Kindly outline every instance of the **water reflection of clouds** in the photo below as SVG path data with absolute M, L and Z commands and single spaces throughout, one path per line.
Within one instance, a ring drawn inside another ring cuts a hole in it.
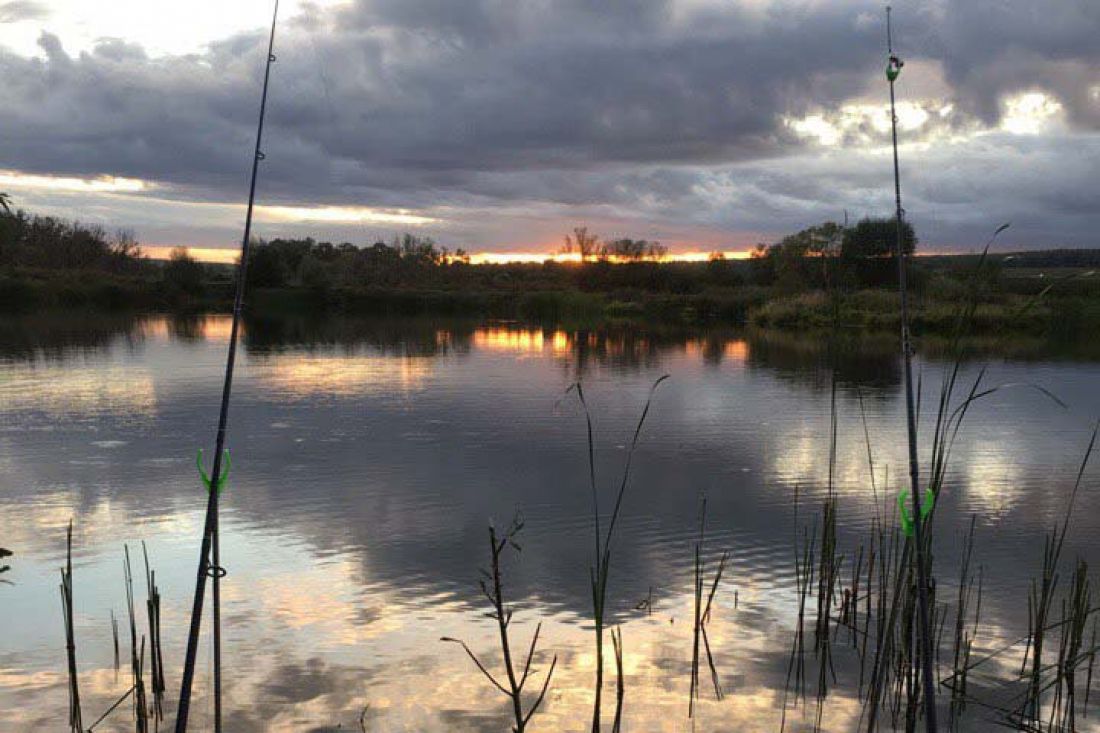
M 3 411 L 37 411 L 56 418 L 77 418 L 86 420 L 93 416 L 103 414 L 127 415 L 140 418 L 148 418 L 156 412 L 158 400 L 154 378 L 151 373 L 137 365 L 107 364 L 90 360 L 77 369 L 71 364 L 40 364 L 29 369 L 0 365 L 5 375 L 0 383 L 0 401 L 4 406 Z
M 735 553 L 710 633 L 730 697 L 700 704 L 700 730 L 776 729 L 795 604 L 792 576 L 792 486 L 802 487 L 807 524 L 828 470 L 829 385 L 819 349 L 775 339 L 568 331 L 511 326 L 394 328 L 338 326 L 318 342 L 298 340 L 313 330 L 267 325 L 249 333 L 234 436 L 243 453 L 227 503 L 227 546 L 233 572 L 225 587 L 234 731 L 293 730 L 353 725 L 363 704 L 371 703 L 370 720 L 384 730 L 500 730 L 508 727 L 505 700 L 479 677 L 459 650 L 438 643 L 440 634 L 461 636 L 494 660 L 494 628 L 480 614 L 476 569 L 484 564 L 484 519 L 521 505 L 530 516 L 523 561 L 508 582 L 522 605 L 515 628 L 521 644 L 543 616 L 545 649 L 562 658 L 539 730 L 577 730 L 588 714 L 594 663 L 590 632 L 578 621 L 589 609 L 585 576 L 590 559 L 581 415 L 551 416 L 563 365 L 587 364 L 598 414 L 600 478 L 618 476 L 624 443 L 651 380 L 665 369 L 676 373 L 653 410 L 624 517 L 615 566 L 616 621 L 623 622 L 628 680 L 626 730 L 685 730 L 690 652 L 690 551 L 698 490 L 708 488 L 715 548 L 728 546 Z M 51 670 L 59 655 L 36 644 L 56 633 L 56 566 L 69 514 L 77 514 L 80 591 L 102 576 L 117 584 L 120 538 L 144 535 L 159 544 L 154 563 L 162 567 L 170 658 L 177 658 L 200 526 L 191 461 L 159 462 L 173 445 L 156 431 L 107 424 L 93 437 L 74 431 L 74 421 L 57 420 L 51 439 L 4 433 L 4 471 L 21 476 L 44 468 L 47 445 L 66 445 L 82 464 L 30 503 L 11 493 L 4 494 L 3 538 L 19 552 L 19 592 L 30 591 L 44 630 L 14 645 L 32 663 L 0 664 L 0 728 L 22 730 L 42 726 L 41 710 L 65 711 L 64 679 Z M 1063 507 L 1065 478 L 1080 458 L 1069 426 L 1054 435 L 1030 434 L 1020 427 L 1031 405 L 1007 401 L 997 428 L 965 429 L 951 467 L 952 488 L 943 522 L 978 513 L 1019 517 L 1024 531 L 1046 526 L 1047 507 Z M 142 326 L 139 351 L 108 347 L 95 361 L 156 380 L 154 413 L 207 427 L 195 388 L 216 387 L 229 321 L 215 318 L 183 326 L 155 319 Z M 844 534 L 869 505 L 866 453 L 857 395 L 846 385 L 838 393 L 841 435 L 836 472 Z M 877 466 L 902 479 L 904 431 L 888 373 L 866 406 Z M 96 614 L 79 620 L 91 710 L 125 690 L 112 684 L 104 601 Z M 982 640 L 1019 628 L 1019 611 L 989 587 Z M 858 717 L 859 703 L 841 692 L 828 703 L 825 728 L 849 731 Z M 989 567 L 1026 567 L 995 544 L 978 550 Z M 651 584 L 657 584 L 658 610 L 651 619 L 630 610 Z M 97 417 L 128 406 L 92 400 L 72 407 Z M 956 524 L 945 524 L 938 564 L 955 568 L 950 542 Z M 92 439 L 128 441 L 121 449 L 87 448 Z M 77 371 L 89 360 L 84 349 L 58 372 Z M 38 366 L 5 363 L 20 379 Z M 858 381 L 865 368 L 853 362 L 846 373 Z M 431 436 L 431 447 L 405 438 L 411 435 Z M 741 607 L 732 610 L 731 588 L 737 587 Z M 125 457 L 142 471 L 118 467 Z M 396 406 L 385 396 L 412 397 Z
M 266 613 L 267 601 L 245 617 L 248 631 L 226 627 L 230 646 L 226 705 L 233 731 L 286 731 L 351 724 L 365 705 L 370 705 L 369 719 L 386 730 L 445 730 L 496 731 L 507 719 L 505 700 L 482 679 L 459 649 L 438 642 L 440 633 L 460 634 L 491 664 L 499 664 L 494 626 L 478 612 L 429 604 L 415 608 L 395 606 L 385 610 L 399 621 L 382 625 L 383 636 L 347 637 L 343 617 L 350 608 L 342 596 L 350 579 L 338 567 L 325 583 L 307 584 L 293 591 L 302 598 L 292 603 L 321 618 L 301 625 L 284 612 Z M 709 687 L 696 711 L 699 730 L 720 730 L 731 719 L 744 729 L 775 729 L 780 698 L 774 679 L 782 671 L 774 652 L 786 637 L 765 608 L 753 615 L 749 601 L 736 612 L 725 593 L 709 628 L 728 696 L 723 702 L 711 701 Z M 652 617 L 640 615 L 624 624 L 627 699 L 626 730 L 681 731 L 685 726 L 691 649 L 690 594 L 686 590 L 660 604 Z M 545 617 L 542 651 L 536 658 L 537 675 L 545 672 L 554 653 L 560 660 L 547 701 L 535 724 L 538 730 L 580 730 L 589 714 L 595 663 L 591 632 L 560 617 Z M 11 670 L 0 678 L 1 694 L 21 694 L 29 706 L 7 706 L 0 718 L 10 730 L 29 730 L 52 721 L 64 710 L 64 674 Z M 110 666 L 106 647 L 90 648 L 85 641 L 81 679 L 85 710 L 98 712 L 122 694 L 129 683 L 125 669 L 119 676 Z M 825 730 L 847 730 L 858 713 L 858 703 L 839 694 L 825 711 Z M 202 725 L 209 698 L 209 671 L 202 663 L 196 689 L 197 723 Z M 534 632 L 535 611 L 519 611 L 512 631 L 518 647 Z M 182 618 L 170 618 L 166 628 L 170 660 L 181 645 Z M 126 730 L 128 715 L 125 710 L 108 721 L 102 730 Z M 740 614 L 770 619 L 764 625 L 742 625 Z M 267 595 L 271 587 L 248 588 L 248 595 Z M 226 597 L 227 609 L 241 599 L 233 595 Z M 170 689 L 176 688 L 174 670 L 169 666 Z M 606 699 L 614 699 L 610 679 Z M 276 599 L 274 608 L 288 608 Z
M 304 355 L 277 354 L 249 359 L 249 375 L 266 394 L 268 399 L 285 399 L 298 400 L 320 395 L 331 397 L 359 397 L 395 391 L 406 394 L 424 389 L 434 374 L 436 362 L 429 357 L 396 357 L 368 354 L 349 355 L 341 353 Z

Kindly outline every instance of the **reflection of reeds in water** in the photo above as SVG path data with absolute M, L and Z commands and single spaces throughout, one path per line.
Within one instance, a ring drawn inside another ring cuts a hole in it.
M 67 530 L 66 557 L 65 567 L 61 571 L 61 589 L 62 607 L 66 638 L 69 700 L 69 725 L 73 733 L 83 733 L 83 728 L 76 658 L 76 649 L 73 616 L 72 536 L 72 521 L 70 520 Z
M 616 706 L 613 724 L 612 733 L 620 733 L 621 729 L 623 704 L 625 695 L 625 682 L 623 666 L 623 651 L 622 630 L 620 626 L 611 630 L 611 635 L 616 665 Z
M 721 700 L 724 696 L 707 633 L 707 625 L 710 619 L 714 599 L 729 557 L 729 552 L 723 552 L 704 604 L 704 592 L 706 584 L 706 572 L 703 548 L 705 537 L 707 502 L 704 496 L 701 507 L 698 539 L 694 548 L 694 614 L 691 677 L 689 696 L 689 718 L 694 717 L 694 705 L 700 694 L 699 672 L 700 668 L 700 641 L 705 652 L 716 699 Z
M 789 696 L 793 688 L 796 703 L 800 697 L 805 703 L 805 629 L 806 607 L 810 587 L 813 581 L 813 568 L 814 546 L 816 539 L 816 524 L 812 531 L 805 528 L 801 548 L 799 548 L 796 534 L 794 559 L 795 563 L 795 578 L 798 600 L 798 611 L 793 636 L 792 646 L 787 669 L 783 700 L 780 730 L 785 730 Z M 796 486 L 795 495 L 795 523 L 797 528 L 798 490 Z
M 489 614 L 497 623 L 507 685 L 500 683 L 464 641 L 445 636 L 440 640 L 461 645 L 475 665 L 491 684 L 507 696 L 511 702 L 514 721 L 513 731 L 522 733 L 542 703 L 549 687 L 558 657 L 554 656 L 541 688 L 533 702 L 525 709 L 522 694 L 532 672 L 531 663 L 536 652 L 541 628 L 541 621 L 536 627 L 521 673 L 517 675 L 517 667 L 513 660 L 509 630 L 513 612 L 507 605 L 504 597 L 501 566 L 501 558 L 505 550 L 510 547 L 519 553 L 520 547 L 514 540 L 524 524 L 518 515 L 499 538 L 496 529 L 490 524 L 489 537 L 491 562 L 489 571 L 482 570 L 481 590 L 493 609 Z M 620 643 L 616 641 L 616 654 L 621 669 Z
M 115 677 L 117 683 L 118 674 L 120 667 L 120 651 L 118 625 L 117 619 L 112 608 L 110 615 L 112 633 L 113 651 L 113 657 Z
M 145 636 L 141 637 L 140 648 L 138 644 L 137 622 L 135 617 L 133 583 L 129 550 L 128 546 L 124 546 L 124 567 L 127 607 L 129 623 L 131 647 L 131 674 L 133 698 L 133 710 L 136 733 L 147 733 L 149 713 L 143 676 L 144 666 Z
M 4 560 L 4 559 L 12 556 L 13 554 L 10 550 L 0 547 L 0 560 Z M 11 569 L 10 565 L 4 564 L 0 564 L 0 576 L 10 571 Z M 0 584 L 12 585 L 10 581 L 0 578 Z

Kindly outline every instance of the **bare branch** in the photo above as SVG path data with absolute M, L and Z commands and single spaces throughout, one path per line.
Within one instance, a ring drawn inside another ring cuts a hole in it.
M 441 637 L 440 641 L 459 644 L 465 651 L 478 668 L 494 686 L 507 696 L 511 697 L 512 693 L 502 686 L 485 667 L 464 641 L 455 638 L 447 637 Z
M 549 686 L 557 661 L 557 654 L 553 659 L 542 688 L 538 696 L 523 719 L 524 727 L 542 703 Z

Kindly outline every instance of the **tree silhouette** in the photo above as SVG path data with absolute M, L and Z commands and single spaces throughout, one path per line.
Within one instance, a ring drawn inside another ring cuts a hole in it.
M 893 217 L 886 218 L 864 218 L 853 227 L 849 227 L 844 233 L 841 248 L 841 256 L 847 259 L 894 257 L 897 238 L 897 222 Z M 912 254 L 918 241 L 912 225 L 908 221 L 902 220 L 902 244 L 906 254 Z
M 667 247 L 657 242 L 624 238 L 604 244 L 600 249 L 600 257 L 624 261 L 639 261 L 647 259 L 658 260 L 667 254 Z
M 575 227 L 573 237 L 566 235 L 563 251 L 568 254 L 576 251 L 580 256 L 582 262 L 585 262 L 595 257 L 598 253 L 599 237 L 594 234 L 590 235 L 586 227 Z

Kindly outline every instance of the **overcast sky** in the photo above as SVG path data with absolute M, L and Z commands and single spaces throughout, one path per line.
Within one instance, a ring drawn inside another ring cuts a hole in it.
M 659 239 L 677 251 L 739 250 L 823 220 L 892 212 L 883 4 L 851 0 L 363 0 L 351 2 L 284 0 L 280 16 L 260 185 L 259 236 L 305 235 L 364 243 L 408 229 L 472 251 L 552 251 L 571 226 L 585 224 L 602 236 Z M 28 209 L 134 229 L 146 244 L 236 247 L 242 221 L 271 5 L 267 0 L 109 0 L 0 0 L 0 189 Z M 927 250 L 972 251 L 1001 223 L 1012 221 L 1000 249 L 1099 245 L 1100 3 L 1095 0 L 928 0 L 895 2 L 896 49 L 907 63 L 898 85 L 905 206 Z

